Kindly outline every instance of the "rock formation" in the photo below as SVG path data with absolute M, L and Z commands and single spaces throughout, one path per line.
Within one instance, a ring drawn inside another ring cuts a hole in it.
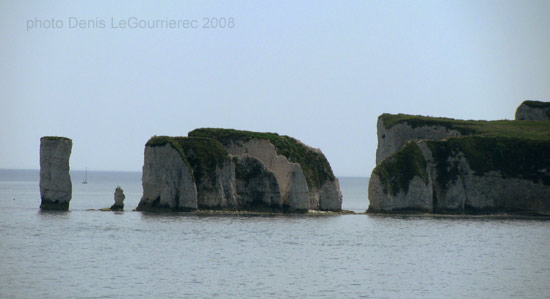
M 341 195 L 338 183 L 325 157 L 319 150 L 313 149 L 292 138 L 271 133 L 264 133 L 219 129 L 198 129 L 189 133 L 189 137 L 152 137 L 146 145 L 143 173 L 143 183 L 144 193 L 137 210 L 167 209 L 172 210 L 217 209 L 288 211 L 327 210 L 341 211 Z
M 515 119 L 518 120 L 546 121 L 550 121 L 550 102 L 530 101 L 525 101 L 516 109 Z
M 305 176 L 299 164 L 290 162 L 285 156 L 278 155 L 273 144 L 265 139 L 252 139 L 244 142 L 229 140 L 227 143 L 226 148 L 231 155 L 237 156 L 245 154 L 256 158 L 263 166 L 268 171 L 275 177 L 282 202 L 282 206 L 286 206 L 295 210 L 306 210 L 310 209 L 310 205 L 308 197 L 308 188 Z M 190 134 L 198 133 L 194 131 Z
M 387 158 L 379 165 L 375 169 L 371 175 L 368 188 L 369 207 L 368 212 L 389 212 L 408 211 L 433 212 L 433 202 L 432 198 L 433 190 L 431 177 L 427 175 L 426 166 L 426 162 L 419 147 L 416 142 L 410 141 L 404 148 Z
M 445 119 L 432 119 L 424 117 L 399 115 L 386 115 L 386 121 L 395 122 L 405 119 L 419 127 L 437 124 L 441 128 L 443 122 L 449 122 L 443 126 L 451 127 L 461 133 L 461 137 L 451 137 L 440 140 L 417 140 L 413 137 L 402 147 L 379 163 L 373 171 L 369 183 L 369 212 L 387 212 L 474 213 L 516 212 L 536 214 L 550 214 L 550 134 L 550 122 L 541 122 L 535 125 L 524 122 L 510 121 L 464 121 Z
M 41 203 L 40 208 L 43 210 L 68 210 L 70 201 L 72 196 L 72 186 L 70 174 L 69 160 L 72 148 L 72 140 L 64 137 L 42 137 L 40 147 L 40 181 Z
M 438 118 L 430 118 L 418 116 L 413 116 L 401 114 L 395 115 L 387 114 L 383 114 L 378 118 L 377 127 L 378 145 L 376 155 L 376 165 L 380 164 L 384 159 L 402 148 L 409 140 L 420 140 L 424 139 L 439 140 L 449 137 L 455 137 L 469 134 L 468 130 L 459 130 L 452 125 L 452 119 Z
M 210 138 L 220 141 L 231 156 L 238 156 L 246 154 L 255 158 L 264 164 L 265 168 L 273 173 L 279 186 L 283 208 L 297 211 L 314 210 L 341 211 L 342 196 L 339 187 L 338 179 L 333 175 L 330 165 L 321 151 L 310 147 L 293 138 L 272 133 L 260 133 L 244 131 L 220 129 L 197 129 L 190 132 L 188 136 Z
M 213 209 L 234 208 L 238 207 L 235 186 L 235 171 L 233 161 L 221 144 L 213 139 L 202 138 L 168 137 L 151 137 L 146 146 L 142 181 L 144 192 L 143 196 L 138 206 L 137 210 L 157 210 L 162 209 L 166 210 L 189 211 L 200 209 Z
M 181 148 L 174 144 L 169 143 L 167 138 L 166 143 L 161 145 L 161 142 L 155 143 L 151 140 L 145 148 L 145 153 L 142 177 L 143 195 L 139 204 L 137 210 L 165 209 L 178 210 L 193 210 L 197 209 L 197 190 L 193 176 L 193 171 L 184 156 L 182 157 Z
M 110 208 L 110 210 L 117 211 L 122 211 L 124 208 L 124 202 L 125 196 L 123 191 L 121 187 L 119 186 L 116 187 L 114 194 L 114 203 Z

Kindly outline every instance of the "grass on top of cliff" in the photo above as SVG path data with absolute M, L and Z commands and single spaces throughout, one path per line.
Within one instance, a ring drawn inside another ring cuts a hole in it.
M 289 161 L 300 164 L 305 176 L 309 188 L 320 188 L 327 180 L 334 181 L 335 177 L 328 161 L 324 155 L 319 151 L 310 148 L 294 138 L 274 133 L 266 133 L 229 129 L 207 128 L 199 128 L 188 133 L 189 137 L 203 137 L 216 139 L 225 145 L 235 142 L 245 142 L 254 139 L 265 139 L 270 141 L 275 147 L 277 154 L 285 156 Z
M 385 128 L 388 129 L 400 123 L 405 123 L 414 128 L 425 126 L 441 126 L 451 130 L 455 130 L 464 135 L 495 136 L 515 138 L 544 139 L 550 139 L 550 121 L 525 121 L 503 120 L 490 121 L 476 120 L 460 120 L 449 118 L 430 117 L 424 116 L 401 114 L 382 114 L 379 118 L 381 119 Z
M 538 109 L 550 108 L 550 102 L 532 101 L 525 101 L 521 104 L 528 106 L 532 108 L 540 108 Z
M 71 139 L 66 137 L 56 136 L 45 136 L 40 139 L 43 140 L 41 139 L 47 140 L 60 140 L 71 141 Z
M 402 149 L 382 161 L 373 171 L 379 178 L 384 188 L 384 192 L 395 196 L 402 190 L 406 193 L 409 189 L 410 182 L 415 176 L 419 176 L 426 184 L 428 181 L 428 175 L 426 171 L 426 161 L 418 145 L 414 141 L 409 141 Z
M 146 146 L 161 146 L 169 144 L 180 153 L 182 158 L 192 172 L 194 180 L 200 184 L 204 178 L 209 178 L 212 186 L 215 186 L 216 174 L 215 172 L 216 168 L 221 167 L 224 161 L 230 157 L 221 143 L 216 140 L 209 138 L 154 136 L 147 142 Z
M 455 180 L 460 172 L 458 160 L 448 158 L 456 157 L 459 153 L 463 154 L 469 166 L 476 175 L 483 175 L 490 171 L 499 171 L 504 178 L 520 178 L 550 186 L 550 139 L 544 140 L 538 140 L 526 138 L 514 138 L 495 136 L 469 136 L 446 139 L 442 141 L 426 141 L 433 154 L 438 175 L 437 180 L 443 186 Z

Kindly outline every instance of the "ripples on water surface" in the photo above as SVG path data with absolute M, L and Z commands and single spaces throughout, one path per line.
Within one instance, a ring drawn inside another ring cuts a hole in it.
M 140 173 L 111 173 L 89 172 L 89 185 L 78 184 L 81 173 L 73 172 L 74 189 L 70 212 L 39 212 L 38 172 L 1 170 L 0 178 L 0 298 L 174 298 L 211 297 L 352 298 L 361 297 L 384 298 L 504 298 L 545 298 L 550 292 L 550 222 L 541 220 L 451 219 L 354 215 L 321 217 L 293 216 L 250 217 L 240 216 L 190 216 L 142 213 L 129 211 L 120 213 L 85 211 L 89 208 L 109 207 L 112 203 L 115 186 L 121 184 L 127 196 L 126 209 L 130 210 L 137 205 L 141 192 Z M 360 211 L 366 209 L 366 179 L 342 178 L 341 184 L 344 195 L 344 208 Z

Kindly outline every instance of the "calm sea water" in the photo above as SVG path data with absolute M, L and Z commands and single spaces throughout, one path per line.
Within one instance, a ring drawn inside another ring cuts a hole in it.
M 0 170 L 0 298 L 209 298 L 213 297 L 344 298 L 548 298 L 550 294 L 550 221 L 509 219 L 390 217 L 359 215 L 327 216 L 189 216 L 174 214 L 150 214 L 130 211 L 138 204 L 141 193 L 140 173 L 88 172 L 89 184 L 82 185 L 84 173 L 72 171 L 73 195 L 69 212 L 39 212 L 38 171 Z M 340 178 L 345 209 L 364 211 L 367 207 L 367 178 Z M 113 202 L 113 193 L 118 184 L 125 190 L 127 212 L 102 212 L 85 210 L 109 207 Z

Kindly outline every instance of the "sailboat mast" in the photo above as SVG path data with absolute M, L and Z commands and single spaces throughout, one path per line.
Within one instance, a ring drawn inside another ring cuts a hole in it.
M 83 182 L 81 183 L 83 184 L 87 184 L 88 183 L 87 174 L 87 168 L 86 166 L 85 173 L 85 178 Z

